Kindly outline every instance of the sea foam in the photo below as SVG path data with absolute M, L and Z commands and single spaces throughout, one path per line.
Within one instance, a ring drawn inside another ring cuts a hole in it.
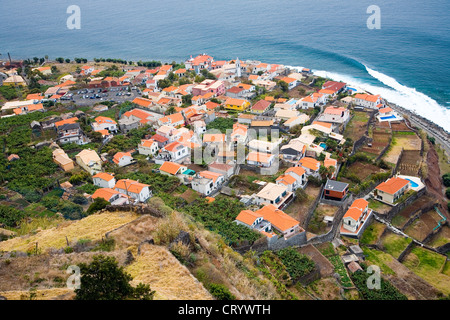
M 320 70 L 311 70 L 315 75 L 332 79 L 332 80 L 345 82 L 350 86 L 375 94 L 379 94 L 388 101 L 398 105 L 419 115 L 429 120 L 442 127 L 446 131 L 450 132 L 450 110 L 440 105 L 432 98 L 414 89 L 401 84 L 395 79 L 389 76 L 365 66 L 367 73 L 389 88 L 386 88 L 366 83 L 361 80 L 348 75 Z

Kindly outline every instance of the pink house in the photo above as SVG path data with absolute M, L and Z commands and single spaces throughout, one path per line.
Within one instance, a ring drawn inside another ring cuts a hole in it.
M 207 79 L 202 82 L 194 87 L 193 87 L 192 91 L 192 95 L 195 96 L 203 96 L 208 93 L 212 93 L 216 96 L 224 95 L 225 91 L 225 87 L 224 82 L 223 82 L 219 80 L 213 80 Z

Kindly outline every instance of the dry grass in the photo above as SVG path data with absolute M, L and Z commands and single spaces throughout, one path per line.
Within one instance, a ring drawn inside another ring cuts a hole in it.
M 126 249 L 132 247 L 136 247 L 143 241 L 151 238 L 151 234 L 155 231 L 158 225 L 160 219 L 149 215 L 143 215 L 125 226 L 113 231 L 107 235 L 115 240 L 115 249 Z
M 154 299 L 159 300 L 210 300 L 212 297 L 199 281 L 195 279 L 186 267 L 180 264 L 178 260 L 164 247 L 151 245 L 143 245 L 141 251 L 141 255 L 137 257 L 136 261 L 127 267 L 126 270 L 133 278 L 132 284 L 136 285 L 140 282 L 150 285 L 151 289 L 156 291 Z
M 34 291 L 35 295 L 34 300 L 67 300 L 71 299 L 75 296 L 74 291 L 66 288 L 53 288 L 51 289 L 42 289 Z M 29 300 L 30 295 L 30 291 L 13 291 L 1 292 L 0 290 L 0 295 L 5 297 L 9 300 Z
M 394 134 L 390 149 L 383 158 L 386 161 L 390 163 L 396 164 L 400 155 L 402 149 L 407 150 L 421 150 L 421 139 L 416 135 L 400 135 Z
M 136 219 L 138 215 L 126 212 L 104 212 L 106 213 L 94 214 L 78 221 L 67 221 L 53 228 L 43 230 L 33 235 L 24 236 L 11 239 L 0 243 L 0 251 L 25 251 L 34 249 L 37 241 L 41 253 L 51 248 L 62 248 L 67 246 L 66 236 L 70 243 L 76 242 L 80 239 L 100 240 L 105 233 L 119 227 Z

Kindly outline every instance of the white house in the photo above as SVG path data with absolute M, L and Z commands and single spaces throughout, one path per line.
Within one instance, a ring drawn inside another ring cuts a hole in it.
M 270 204 L 274 205 L 277 209 L 281 209 L 293 200 L 294 196 L 292 192 L 290 192 L 286 186 L 279 185 L 272 183 L 267 183 L 262 190 L 255 195 L 255 202 L 259 205 L 263 205 Z
M 342 223 L 340 230 L 340 234 L 343 235 L 359 238 L 363 231 L 367 225 L 371 215 L 372 215 L 372 210 L 368 208 L 368 203 L 365 199 L 359 198 L 354 201 L 350 207 L 343 216 Z
M 356 94 L 353 100 L 353 103 L 358 106 L 374 109 L 378 108 L 383 103 L 382 99 L 380 95 L 376 95 L 364 94 L 360 93 Z
M 158 152 L 159 148 L 158 144 L 155 140 L 151 139 L 142 139 L 140 145 L 139 143 L 138 148 L 139 154 L 148 155 L 154 155 Z
M 192 189 L 196 191 L 205 195 L 209 195 L 215 191 L 219 189 L 225 180 L 224 175 L 215 172 L 209 171 L 202 171 L 192 180 L 191 185 Z
M 186 157 L 190 155 L 190 152 L 188 147 L 176 141 L 173 142 L 168 144 L 163 147 L 160 151 L 159 157 L 165 160 L 176 161 L 177 161 Z
M 111 205 L 119 205 L 128 204 L 129 202 L 128 197 L 122 193 L 118 191 L 111 188 L 98 188 L 94 193 L 91 198 L 94 200 L 97 198 L 102 198 L 107 201 L 111 203 Z
M 139 202 L 145 202 L 152 196 L 152 192 L 149 185 L 141 183 L 137 181 L 132 180 L 128 179 L 122 179 L 116 182 L 114 189 Z
M 273 154 L 269 154 L 260 152 L 249 152 L 246 159 L 247 160 L 247 164 L 256 166 L 267 167 L 271 167 L 275 160 L 275 156 Z
M 114 133 L 118 132 L 117 122 L 114 120 L 108 117 L 99 116 L 95 118 L 95 122 L 92 123 L 92 127 L 94 131 L 107 130 L 110 132 Z
M 277 152 L 279 148 L 279 146 L 282 140 L 280 139 L 277 140 L 273 142 L 266 141 L 254 139 L 248 143 L 249 150 L 250 149 L 260 152 L 270 153 L 272 154 Z
M 130 152 L 119 152 L 115 154 L 113 158 L 113 162 L 117 164 L 119 167 L 123 167 L 124 166 L 129 165 L 135 161 L 132 160 L 134 160 Z
M 93 184 L 102 188 L 114 188 L 115 184 L 116 184 L 116 180 L 114 176 L 112 174 L 103 172 L 100 172 L 93 176 Z
M 350 118 L 350 112 L 347 108 L 343 107 L 330 106 L 329 108 L 328 106 L 320 116 L 317 121 L 321 122 L 325 122 L 337 124 L 344 124 L 348 122 Z

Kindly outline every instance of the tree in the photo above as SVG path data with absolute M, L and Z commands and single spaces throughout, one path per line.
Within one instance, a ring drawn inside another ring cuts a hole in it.
M 443 183 L 445 187 L 450 187 L 450 173 L 447 173 L 442 176 L 443 180 Z
M 55 59 L 57 62 L 62 63 L 64 62 L 64 58 L 60 57 L 59 57 Z
M 125 272 L 123 267 L 119 267 L 115 257 L 108 257 L 101 255 L 96 255 L 90 264 L 81 263 L 80 266 L 81 279 L 80 288 L 75 290 L 76 295 L 75 300 L 153 300 L 155 292 L 151 290 L 149 285 L 145 285 L 141 283 L 136 287 L 131 286 L 129 282 L 132 280 L 131 275 Z
M 288 92 L 289 88 L 289 86 L 285 81 L 281 80 L 278 83 L 278 84 L 283 92 Z
M 91 214 L 98 211 L 104 209 L 107 205 L 111 204 L 103 198 L 97 197 L 89 207 L 86 212 L 87 214 Z
M 65 61 L 66 63 L 70 63 L 71 60 L 68 58 L 66 58 Z

